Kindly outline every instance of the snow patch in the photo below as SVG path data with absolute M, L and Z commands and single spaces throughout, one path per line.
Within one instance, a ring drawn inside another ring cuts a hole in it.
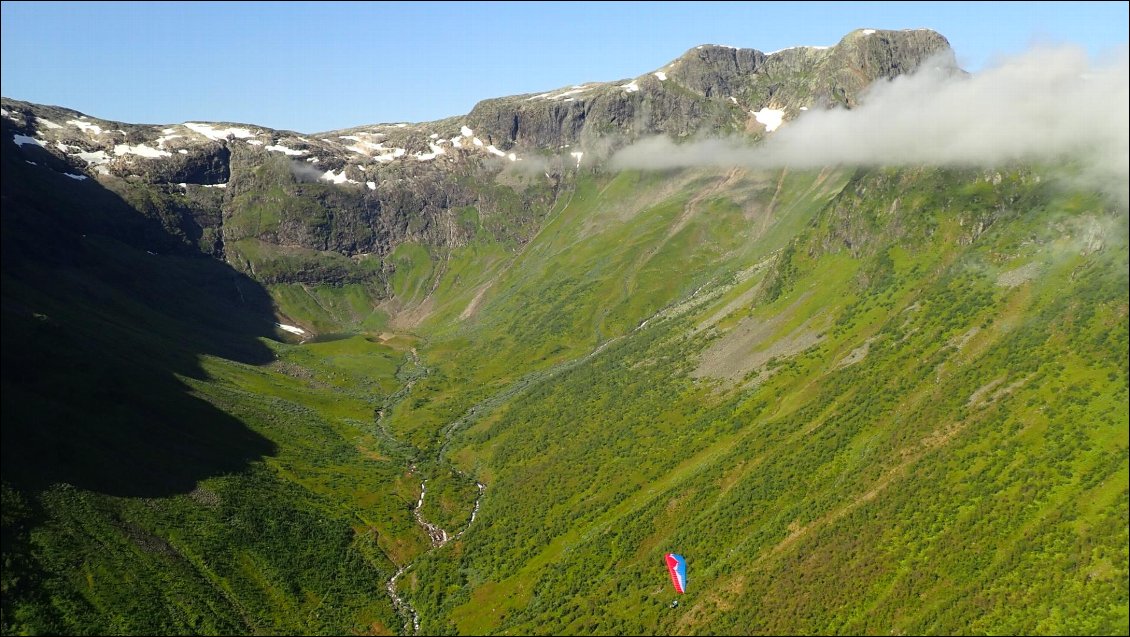
M 136 146 L 132 146 L 127 144 L 119 144 L 114 146 L 114 153 L 119 156 L 129 154 L 137 155 L 148 158 L 155 158 L 171 156 L 170 152 L 163 150 L 152 148 L 143 143 Z
M 188 150 L 184 149 L 179 149 L 178 152 L 179 154 L 186 155 L 188 154 Z
M 807 111 L 808 109 L 808 107 L 800 107 L 799 111 L 800 110 L 803 111 Z
M 630 93 L 639 91 L 639 87 L 637 82 L 634 80 L 627 84 L 621 86 L 625 91 Z
M 445 154 L 445 150 L 440 146 L 434 143 L 429 142 L 430 153 L 417 153 L 414 155 L 418 161 L 423 161 L 431 160 L 440 155 Z
M 289 156 L 299 156 L 306 155 L 308 151 L 296 149 L 292 149 L 281 144 L 274 145 L 264 146 L 267 151 L 282 153 Z
M 763 107 L 759 112 L 750 111 L 754 116 L 758 122 L 764 125 L 767 132 L 771 132 L 777 129 L 783 121 L 784 111 L 782 110 Z
M 222 183 L 220 184 L 203 184 L 202 186 L 206 188 L 226 188 L 228 184 L 226 183 Z
M 250 145 L 259 146 L 265 144 L 262 141 L 253 139 L 249 139 L 245 141 Z
M 526 99 L 525 101 L 530 101 L 536 99 L 542 98 L 546 98 L 552 94 L 552 92 L 545 92 L 547 93 L 543 93 L 532 96 Z
M 280 323 L 275 323 L 278 327 L 288 332 L 300 335 L 305 334 L 305 330 L 299 327 L 294 326 Z
M 661 71 L 657 71 L 652 74 L 657 77 L 660 81 L 665 81 L 667 80 L 667 76 L 665 72 Z
M 832 47 L 827 46 L 794 46 L 792 47 L 788 47 L 767 53 L 764 55 L 770 56 L 786 51 L 796 49 L 803 49 L 826 50 Z
M 457 137 L 450 140 L 454 147 L 458 149 L 464 148 L 463 147 L 463 146 L 460 138 Z
M 381 162 L 391 161 L 405 155 L 407 150 L 403 148 L 388 149 L 389 152 L 379 155 L 373 157 L 374 160 Z
M 105 151 L 99 150 L 100 151 L 88 152 L 80 152 L 73 155 L 86 162 L 90 165 L 98 166 L 112 161 Z
M 62 173 L 67 177 L 76 180 L 80 181 L 88 179 L 86 175 L 67 173 Z
M 103 130 L 99 126 L 79 120 L 68 120 L 66 123 L 76 127 L 88 134 L 102 134 Z
M 864 29 L 862 32 L 863 35 L 870 35 L 876 33 L 876 30 L 872 29 Z
M 473 130 L 466 126 L 462 126 L 460 130 L 463 137 L 468 137 L 468 138 L 473 136 Z
M 482 141 L 477 137 L 473 137 L 472 141 L 475 146 L 481 147 L 484 145 Z
M 216 140 L 224 140 L 233 137 L 240 139 L 255 137 L 256 134 L 245 128 L 237 127 L 232 127 L 219 129 L 207 124 L 186 122 L 184 126 L 209 139 Z
M 498 149 L 494 145 L 490 145 L 486 147 L 488 152 L 497 156 L 505 157 L 506 153 Z
M 35 162 L 29 160 L 25 160 L 25 163 L 29 164 L 33 166 L 37 166 L 39 165 Z
M 376 183 L 372 181 L 366 181 L 366 186 L 371 190 L 375 191 L 376 189 Z
M 429 139 L 430 139 L 434 140 L 439 138 L 439 134 L 437 133 L 433 133 L 429 135 Z
M 13 134 L 13 140 L 17 146 L 32 145 L 36 145 L 42 147 L 46 147 L 42 141 L 35 138 L 20 134 Z
M 182 137 L 182 135 L 174 134 L 168 134 L 170 135 L 165 135 L 157 139 L 157 148 L 164 150 L 165 148 L 165 142 L 172 139 Z
M 736 97 L 731 96 L 729 98 L 734 105 L 738 104 L 738 99 L 737 101 Z
M 340 174 L 336 174 L 332 169 L 325 172 L 320 178 L 320 179 L 337 184 L 349 183 L 358 184 L 359 182 L 348 178 L 346 174 L 346 168 L 343 167 Z
M 571 89 L 550 97 L 551 100 L 557 100 L 581 93 L 589 89 L 588 88 L 580 85 L 574 85 Z M 573 101 L 571 99 L 564 101 Z
M 37 126 L 45 127 L 51 129 L 58 129 L 62 128 L 62 126 L 48 120 L 36 117 L 36 122 Z

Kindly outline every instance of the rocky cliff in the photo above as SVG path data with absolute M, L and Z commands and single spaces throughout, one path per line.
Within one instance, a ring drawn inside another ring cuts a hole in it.
M 805 109 L 852 107 L 870 83 L 908 73 L 935 57 L 952 66 L 954 58 L 944 37 L 929 30 L 893 31 L 857 30 L 832 47 L 797 47 L 771 53 L 711 45 L 698 46 L 653 72 L 613 82 L 595 82 L 543 92 L 481 101 L 468 115 L 434 122 L 379 124 L 309 135 L 238 123 L 196 122 L 162 125 L 135 125 L 99 119 L 68 109 L 3 98 L 3 147 L 23 169 L 50 171 L 58 188 L 76 188 L 91 179 L 118 195 L 142 216 L 159 221 L 177 241 L 170 245 L 145 245 L 153 251 L 197 252 L 220 257 L 264 282 L 341 283 L 388 275 L 387 255 L 398 245 L 411 240 L 439 250 L 462 244 L 480 230 L 516 243 L 526 241 L 569 176 L 615 148 L 643 135 L 767 134 Z

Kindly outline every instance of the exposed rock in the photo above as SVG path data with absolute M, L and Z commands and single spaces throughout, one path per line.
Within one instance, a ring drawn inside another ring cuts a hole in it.
M 380 260 L 401 242 L 414 241 L 440 248 L 462 245 L 478 230 L 458 222 L 457 211 L 473 208 L 481 227 L 507 241 L 523 242 L 537 229 L 538 215 L 574 170 L 641 136 L 659 134 L 681 137 L 699 134 L 773 130 L 757 112 L 771 108 L 775 118 L 791 119 L 806 107 L 852 107 L 870 82 L 914 71 L 935 54 L 952 66 L 953 57 L 946 39 L 931 31 L 860 31 L 850 33 L 832 48 L 798 47 L 773 53 L 711 45 L 696 47 L 660 69 L 629 80 L 586 83 L 542 93 L 483 100 L 468 115 L 433 122 L 378 124 L 308 135 L 239 123 L 195 122 L 167 125 L 131 125 L 94 118 L 72 110 L 3 98 L 3 149 L 47 171 L 97 180 L 148 218 L 157 219 L 185 249 L 221 256 L 265 281 L 342 282 L 372 278 L 374 268 L 362 268 L 349 256 L 374 255 Z M 552 157 L 545 181 L 505 178 L 507 166 Z

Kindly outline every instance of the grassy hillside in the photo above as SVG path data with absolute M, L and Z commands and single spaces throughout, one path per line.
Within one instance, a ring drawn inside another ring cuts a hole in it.
M 410 598 L 424 618 L 424 632 L 621 633 L 1117 633 L 1127 628 L 1127 216 L 1094 196 L 1060 190 L 1026 169 L 1007 172 L 875 171 L 813 175 L 619 175 L 581 180 L 574 196 L 508 266 L 494 275 L 473 316 L 438 315 L 424 359 L 438 368 L 401 403 L 394 430 L 415 440 L 443 444 L 459 465 L 488 484 L 479 519 L 462 540 L 426 556 L 415 569 Z M 661 560 L 665 551 L 680 551 L 690 562 L 690 591 L 677 610 Z
M 266 290 L 212 258 L 153 254 L 102 232 L 46 223 L 58 213 L 11 183 L 5 165 L 3 312 L 3 605 L 0 626 L 5 634 L 175 634 L 395 632 L 402 624 L 384 590 L 396 567 L 427 547 L 427 538 L 412 520 L 408 505 L 417 497 L 419 478 L 409 475 L 412 452 L 388 438 L 377 425 L 376 413 L 400 385 L 395 376 L 406 360 L 408 341 L 361 337 L 298 346 L 281 341 Z
M 490 196 L 457 215 L 469 241 L 452 246 L 401 243 L 383 262 L 269 245 L 249 235 L 227 248 L 266 275 L 261 285 L 214 259 L 147 253 L 161 229 L 139 224 L 124 236 L 113 203 L 84 215 L 81 201 L 30 197 L 51 185 L 10 181 L 16 166 L 5 164 L 3 316 L 3 633 L 404 633 L 417 614 L 423 634 L 945 633 L 1108 634 L 1128 631 L 1128 282 L 1127 213 L 1092 195 L 1053 185 L 1046 168 L 979 171 L 904 170 L 580 172 L 548 206 L 527 211 L 495 183 L 475 186 Z M 670 550 L 687 556 L 689 587 L 678 608 L 661 559 Z M 269 273 L 331 272 L 330 281 L 274 282 Z M 460 536 L 434 549 L 420 519 Z M 48 224 L 56 208 L 97 225 Z M 274 328 L 276 319 L 315 332 L 301 339 Z M 394 589 L 408 606 L 395 607 L 386 583 L 403 566 Z

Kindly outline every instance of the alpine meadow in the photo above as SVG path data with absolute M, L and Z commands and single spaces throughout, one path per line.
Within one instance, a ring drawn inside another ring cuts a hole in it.
M 977 75 L 962 71 L 946 38 L 932 30 L 859 30 L 830 47 L 795 47 L 773 53 L 705 44 L 637 77 L 480 101 L 467 115 L 423 123 L 368 124 L 314 135 L 231 121 L 138 125 L 4 97 L 1 116 L 3 634 L 568 634 L 931 634 L 1086 635 L 1130 633 L 1130 488 L 1127 55 L 1098 65 L 1069 47 L 1034 50 Z

